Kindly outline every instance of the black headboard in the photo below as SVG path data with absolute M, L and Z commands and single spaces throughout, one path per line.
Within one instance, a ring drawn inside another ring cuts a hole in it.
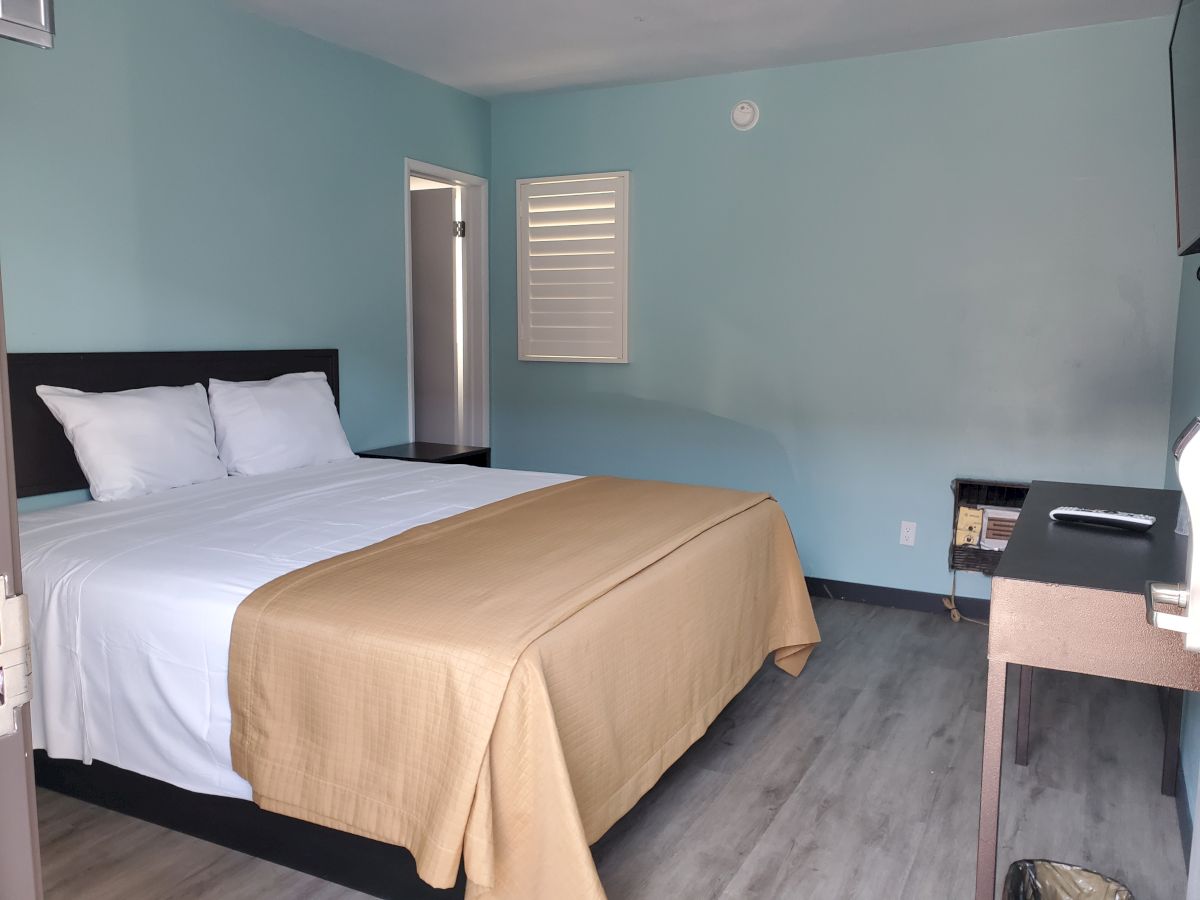
M 296 350 L 57 353 L 12 353 L 8 355 L 15 470 L 18 497 L 24 497 L 87 488 L 87 482 L 61 426 L 35 392 L 36 385 L 45 384 L 94 392 L 104 392 L 163 385 L 207 384 L 209 377 L 232 381 L 263 380 L 291 372 L 320 371 L 326 374 L 336 401 L 339 397 L 338 353 L 336 349 Z

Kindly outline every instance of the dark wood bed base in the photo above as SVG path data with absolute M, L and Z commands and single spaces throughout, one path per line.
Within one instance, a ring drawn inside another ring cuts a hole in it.
M 196 793 L 101 762 L 87 765 L 74 760 L 53 759 L 37 750 L 34 759 L 38 785 L 380 897 L 402 900 L 446 900 L 463 897 L 465 880 L 461 871 L 457 888 L 437 890 L 419 880 L 411 854 L 405 849 L 262 810 L 250 801 Z M 337 349 L 295 350 L 68 353 L 13 353 L 8 355 L 17 488 L 22 498 L 88 487 L 63 430 L 33 390 L 40 383 L 91 391 L 113 391 L 148 386 L 205 383 L 212 377 L 228 380 L 261 380 L 292 372 L 321 371 L 327 375 L 336 400 L 339 396 Z
M 40 750 L 35 752 L 36 781 L 40 786 L 322 878 L 374 896 L 399 900 L 447 900 L 464 896 L 465 877 L 461 869 L 456 889 L 434 889 L 419 879 L 412 856 L 406 849 L 265 811 L 250 801 L 196 793 L 101 762 L 86 765 L 76 760 L 53 759 Z

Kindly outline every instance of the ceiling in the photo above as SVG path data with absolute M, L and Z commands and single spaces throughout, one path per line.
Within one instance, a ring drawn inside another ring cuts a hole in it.
M 415 175 L 410 175 L 409 180 L 409 187 L 410 191 L 432 190 L 443 189 L 449 189 L 453 186 L 446 183 L 435 181 Z
M 899 51 L 1173 13 L 1178 0 L 236 0 L 267 17 L 483 97 L 560 88 L 661 80 Z

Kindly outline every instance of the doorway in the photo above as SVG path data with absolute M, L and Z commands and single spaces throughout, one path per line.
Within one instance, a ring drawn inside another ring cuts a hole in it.
M 490 446 L 488 344 L 487 181 L 483 178 L 406 158 L 405 171 L 408 386 L 410 440 L 484 447 Z

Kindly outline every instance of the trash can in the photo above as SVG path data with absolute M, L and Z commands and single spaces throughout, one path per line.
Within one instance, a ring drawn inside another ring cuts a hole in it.
M 1122 884 L 1101 874 L 1068 864 L 1046 860 L 1019 860 L 1011 865 L 1006 874 L 1001 900 L 1134 900 L 1133 894 Z

